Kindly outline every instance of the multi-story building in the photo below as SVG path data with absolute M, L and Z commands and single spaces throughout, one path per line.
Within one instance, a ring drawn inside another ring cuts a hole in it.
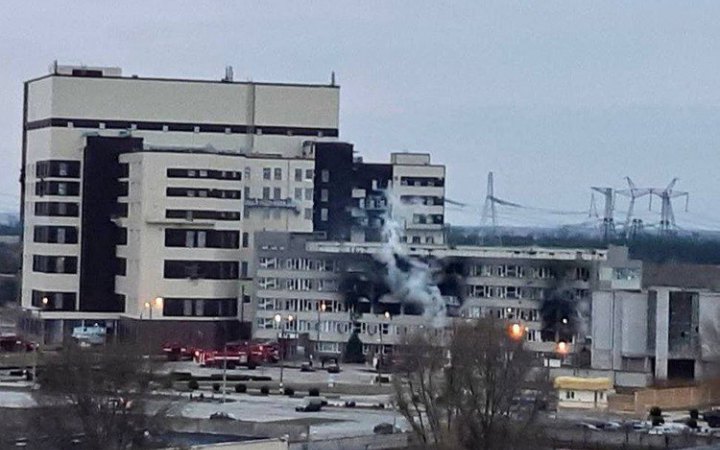
M 378 242 L 384 240 L 383 231 L 387 231 L 388 226 L 396 228 L 400 240 L 410 243 L 444 244 L 445 166 L 431 164 L 430 154 L 410 153 L 392 153 L 390 163 L 366 163 L 359 157 L 355 157 L 351 144 L 344 145 L 317 143 L 315 147 L 316 177 L 315 181 L 316 189 L 314 201 L 316 205 L 315 230 L 325 232 L 327 240 L 361 242 Z
M 717 346 L 720 341 L 720 271 L 717 266 L 682 264 L 645 264 L 641 267 L 616 268 L 606 274 L 601 284 L 592 296 L 592 369 L 605 372 L 619 386 L 641 387 L 670 380 L 699 381 L 717 377 L 720 372 L 720 353 Z
M 472 247 L 419 244 L 403 244 L 399 249 L 390 249 L 396 256 L 398 269 L 427 271 L 427 275 L 408 272 L 407 289 L 393 290 L 386 261 L 381 255 L 388 251 L 386 243 L 330 242 L 317 235 L 269 232 L 256 234 L 256 271 L 255 275 L 257 312 L 254 328 L 254 336 L 269 339 L 277 337 L 280 330 L 297 339 L 300 347 L 324 354 L 340 354 L 353 331 L 358 332 L 367 352 L 389 351 L 409 331 L 417 327 L 437 325 L 424 313 L 430 309 L 426 301 L 442 301 L 448 317 L 473 318 L 491 316 L 523 324 L 529 349 L 550 355 L 556 352 L 558 342 L 566 341 L 568 351 L 573 353 L 588 352 L 589 348 L 591 290 L 597 285 L 601 269 L 605 268 L 609 258 L 618 265 L 632 266 L 623 247 L 606 250 Z M 427 281 L 426 291 L 413 294 L 409 289 L 421 279 Z M 280 324 L 274 320 L 277 315 L 281 318 Z
M 119 68 L 54 66 L 50 74 L 25 83 L 22 167 L 22 214 L 24 229 L 21 305 L 27 309 L 41 309 L 49 339 L 60 339 L 83 320 L 107 324 L 115 330 L 120 319 L 136 326 L 152 318 L 155 330 L 188 333 L 210 339 L 237 334 L 238 323 L 251 308 L 249 275 L 253 270 L 253 237 L 256 230 L 313 231 L 314 159 L 311 142 L 333 142 L 338 136 L 339 88 L 333 84 L 317 85 L 170 79 L 123 77 Z

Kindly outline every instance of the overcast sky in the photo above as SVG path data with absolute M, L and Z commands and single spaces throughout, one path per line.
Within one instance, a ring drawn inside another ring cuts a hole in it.
M 613 2 L 495 1 L 286 1 L 49 1 L 1 0 L 0 5 L 0 150 L 4 157 L 0 172 L 0 210 L 14 209 L 17 204 L 23 81 L 46 73 L 51 62 L 120 66 L 127 75 L 220 79 L 226 65 L 234 65 L 236 79 L 288 82 L 328 82 L 334 70 L 341 88 L 341 138 L 354 143 L 367 160 L 384 161 L 390 151 L 429 151 L 434 161 L 448 165 L 447 198 L 482 205 L 487 171 L 495 171 L 496 196 L 535 207 L 569 210 L 588 209 L 591 185 L 622 187 L 628 174 L 641 186 L 664 186 L 675 176 L 681 178 L 675 189 L 691 191 L 690 214 L 684 214 L 678 201 L 678 225 L 703 225 L 720 229 L 720 1 L 644 1 Z M 450 211 L 447 218 L 454 223 L 479 223 L 479 213 Z M 534 221 L 534 213 L 506 213 L 501 218 Z

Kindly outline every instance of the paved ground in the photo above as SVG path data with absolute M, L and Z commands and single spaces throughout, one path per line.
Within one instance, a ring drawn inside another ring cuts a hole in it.
M 293 382 L 302 383 L 314 383 L 327 385 L 331 382 L 338 384 L 370 385 L 377 374 L 369 366 L 356 364 L 342 365 L 342 371 L 338 374 L 329 374 L 324 370 L 318 368 L 315 372 L 302 372 L 296 367 L 287 367 L 283 369 L 283 380 L 286 385 Z M 203 368 L 192 362 L 170 362 L 163 364 L 161 371 L 168 371 L 189 372 L 197 376 L 208 376 L 214 374 L 223 373 L 220 369 Z M 274 381 L 280 381 L 281 367 L 273 366 L 261 366 L 252 371 L 245 368 L 240 368 L 233 370 L 228 370 L 228 374 L 262 375 L 272 377 Z

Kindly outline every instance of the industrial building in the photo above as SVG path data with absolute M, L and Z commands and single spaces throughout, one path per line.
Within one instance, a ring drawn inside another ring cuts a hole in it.
M 720 372 L 720 355 L 718 351 L 720 307 L 720 269 L 716 266 L 677 264 L 644 264 L 642 269 L 616 270 L 613 275 L 613 285 L 601 285 L 592 297 L 592 370 L 607 372 L 618 386 L 638 387 L 671 382 L 693 382 L 715 378 Z
M 266 232 L 257 234 L 255 274 L 257 310 L 253 334 L 259 338 L 274 339 L 281 335 L 293 341 L 309 354 L 340 355 L 351 334 L 357 332 L 367 353 L 388 352 L 409 332 L 418 327 L 438 326 L 427 313 L 431 306 L 426 302 L 441 301 L 443 313 L 451 320 L 489 316 L 523 324 L 529 349 L 548 355 L 557 354 L 557 342 L 565 342 L 569 360 L 576 357 L 575 364 L 585 354 L 589 366 L 591 291 L 600 283 L 600 272 L 606 272 L 610 260 L 627 268 L 635 267 L 638 262 L 628 260 L 625 248 L 614 247 L 608 250 L 471 247 L 403 243 L 392 251 L 400 269 L 407 277 L 408 287 L 420 279 L 429 281 L 427 291 L 414 292 L 409 288 L 394 291 L 387 262 L 381 255 L 388 250 L 387 243 L 331 242 L 316 234 Z
M 46 323 L 44 341 L 61 341 L 78 325 L 97 324 L 108 327 L 108 334 L 145 332 L 159 339 L 216 342 L 248 335 L 254 315 L 253 290 L 255 235 L 257 231 L 321 232 L 349 240 L 378 240 L 386 216 L 402 223 L 404 240 L 442 243 L 444 219 L 444 166 L 431 165 L 428 154 L 393 154 L 389 164 L 366 164 L 354 154 L 353 145 L 339 141 L 339 87 L 332 81 L 328 84 L 235 82 L 230 71 L 219 80 L 166 79 L 124 76 L 119 68 L 54 65 L 49 74 L 26 82 L 21 170 L 23 239 L 21 306 Z M 381 201 L 382 191 L 394 184 L 407 206 L 390 212 Z

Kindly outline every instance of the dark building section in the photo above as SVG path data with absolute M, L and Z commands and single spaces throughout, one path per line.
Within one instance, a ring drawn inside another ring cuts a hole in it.
M 392 179 L 392 164 L 367 164 L 354 157 L 352 144 L 344 143 L 315 143 L 314 201 L 313 223 L 315 231 L 326 232 L 327 239 L 333 241 L 363 241 L 376 242 L 382 240 L 382 230 L 388 205 L 385 193 Z
M 313 198 L 314 202 L 313 221 L 314 230 L 324 232 L 329 240 L 350 241 L 352 222 L 350 207 L 352 199 L 353 179 L 353 144 L 337 142 L 314 143 L 315 155 L 314 188 Z
M 120 154 L 142 149 L 143 142 L 142 138 L 89 136 L 87 140 L 83 158 L 81 237 L 81 254 L 79 302 L 79 311 L 106 312 L 123 312 L 124 306 L 123 299 L 115 294 L 115 275 L 116 269 L 115 244 L 120 233 L 119 227 L 112 220 L 118 209 L 117 199 L 123 189 L 118 179 L 123 176 L 123 169 L 117 160 Z
M 353 199 L 351 214 L 353 218 L 353 224 L 364 231 L 365 235 L 364 240 L 370 242 L 378 242 L 383 240 L 382 231 L 388 206 L 385 191 L 389 186 L 392 176 L 392 164 L 366 164 L 358 161 L 354 166 L 354 183 L 353 188 L 364 190 L 364 195 Z

